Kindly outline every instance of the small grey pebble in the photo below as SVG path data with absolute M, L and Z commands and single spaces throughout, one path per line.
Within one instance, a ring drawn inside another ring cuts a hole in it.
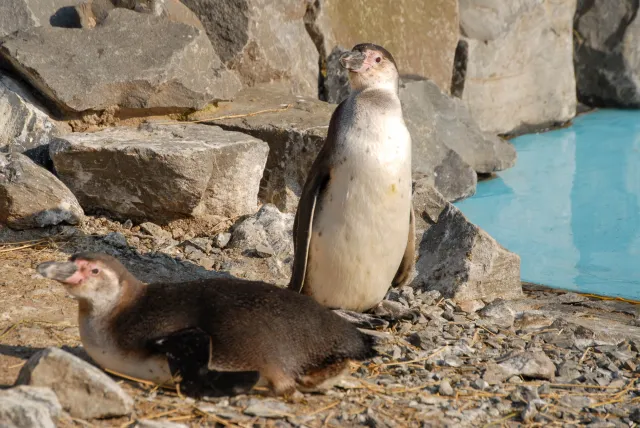
M 454 395 L 454 391 L 449 381 L 448 380 L 444 380 L 440 383 L 438 391 L 440 395 L 447 396 L 452 396 Z
M 216 247 L 221 249 L 226 247 L 229 242 L 231 238 L 231 233 L 226 232 L 222 233 L 219 233 L 213 237 L 213 245 Z
M 551 392 L 551 388 L 549 384 L 547 383 L 543 383 L 538 389 L 538 394 L 548 394 Z
M 489 384 L 484 380 L 480 378 L 477 378 L 473 383 L 473 387 L 479 390 L 484 390 L 488 388 L 489 386 Z

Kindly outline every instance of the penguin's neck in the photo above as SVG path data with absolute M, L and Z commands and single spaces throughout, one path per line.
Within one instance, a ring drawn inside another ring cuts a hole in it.
M 131 277 L 121 281 L 119 292 L 113 299 L 79 299 L 79 318 L 81 322 L 84 319 L 103 319 L 112 318 L 133 304 L 136 300 L 146 289 L 147 285 L 141 282 L 135 278 Z
M 399 79 L 380 79 L 378 80 L 368 81 L 364 84 L 361 82 L 353 80 L 350 82 L 352 93 L 361 93 L 369 91 L 381 91 L 389 94 L 396 98 L 400 97 L 399 96 Z

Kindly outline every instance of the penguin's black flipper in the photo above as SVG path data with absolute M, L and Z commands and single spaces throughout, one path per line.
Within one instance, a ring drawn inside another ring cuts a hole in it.
M 392 287 L 399 287 L 407 284 L 411 280 L 415 264 L 415 216 L 413 204 L 411 206 L 409 223 L 410 223 L 406 248 L 400 265 L 392 282 Z
M 150 348 L 155 352 L 166 355 L 172 376 L 180 378 L 180 391 L 186 395 L 195 398 L 225 396 L 230 396 L 249 392 L 259 380 L 259 373 L 250 371 L 242 372 L 223 372 L 208 370 L 208 365 L 211 344 L 209 334 L 198 328 L 192 328 L 176 332 L 168 336 L 156 339 L 151 342 Z
M 295 215 L 293 228 L 294 260 L 292 270 L 292 276 L 288 288 L 296 292 L 302 292 L 304 284 L 308 262 L 308 255 L 311 242 L 312 228 L 314 216 L 321 208 L 322 195 L 330 182 L 331 174 L 329 153 L 333 151 L 336 142 L 339 123 L 341 119 L 344 105 L 344 100 L 334 111 L 331 118 L 326 139 L 323 147 L 313 163 L 306 180 Z

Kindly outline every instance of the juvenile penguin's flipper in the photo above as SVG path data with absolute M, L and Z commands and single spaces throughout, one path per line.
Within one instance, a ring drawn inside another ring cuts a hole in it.
M 413 205 L 412 203 L 410 213 L 410 223 L 406 248 L 398 270 L 391 284 L 395 287 L 405 285 L 410 280 L 415 263 L 415 222 Z
M 305 190 L 299 204 L 294 221 L 294 259 L 291 280 L 289 284 L 290 289 L 297 292 L 302 292 L 308 263 L 309 249 L 311 242 L 314 215 L 316 211 L 320 194 L 329 179 L 329 174 L 325 171 L 318 171 L 312 176 L 310 175 L 314 173 L 313 168 L 305 186 Z
M 176 332 L 170 335 L 153 340 L 150 346 L 153 351 L 162 353 L 166 355 L 172 377 L 180 376 L 180 391 L 188 396 L 195 398 L 234 395 L 247 392 L 256 384 L 259 378 L 259 372 L 220 372 L 208 370 L 211 343 L 210 336 L 200 328 L 192 328 Z
M 311 168 L 304 185 L 295 217 L 293 229 L 294 247 L 294 259 L 291 279 L 288 288 L 296 292 L 302 292 L 305 280 L 312 235 L 312 231 L 314 216 L 319 210 L 323 194 L 330 180 L 331 170 L 329 157 L 337 140 L 337 128 L 342 116 L 344 101 L 336 109 L 331 117 L 327 137 L 323 147 L 316 158 Z

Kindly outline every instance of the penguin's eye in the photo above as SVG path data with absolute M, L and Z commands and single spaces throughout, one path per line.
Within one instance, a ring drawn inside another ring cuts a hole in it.
M 93 275 L 97 275 L 100 271 L 99 269 L 95 268 L 91 270 L 91 272 Z
M 381 61 L 381 57 L 376 57 L 376 60 L 375 58 L 376 63 L 380 63 Z

